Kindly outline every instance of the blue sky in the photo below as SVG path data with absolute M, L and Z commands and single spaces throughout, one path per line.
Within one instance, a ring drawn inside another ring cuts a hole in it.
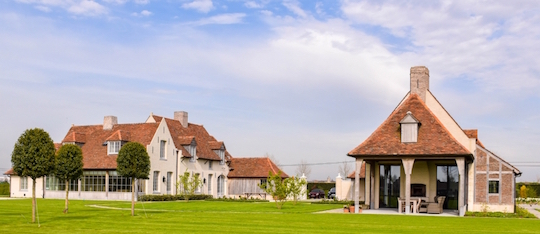
M 116 115 L 121 123 L 143 122 L 150 113 L 171 117 L 174 111 L 189 111 L 190 122 L 203 124 L 212 135 L 224 141 L 230 153 L 236 157 L 272 155 L 282 164 L 296 164 L 302 160 L 315 163 L 323 162 L 352 161 L 345 154 L 371 134 L 385 119 L 408 91 L 410 66 L 425 65 L 431 70 L 430 89 L 463 129 L 478 128 L 480 138 L 487 147 L 510 162 L 540 162 L 535 152 L 540 138 L 540 59 L 537 54 L 540 49 L 540 6 L 536 1 L 494 2 L 446 1 L 241 1 L 182 0 L 170 1 L 136 0 L 2 0 L 0 6 L 0 103 L 3 130 L 0 139 L 0 169 L 10 167 L 10 157 L 14 143 L 25 129 L 39 127 L 49 132 L 55 141 L 61 141 L 71 125 L 101 124 L 105 115 Z M 338 165 L 312 166 L 311 180 L 337 176 Z M 535 181 L 540 178 L 539 167 L 518 167 L 524 172 L 518 180 Z M 293 174 L 295 167 L 284 167 L 286 172 Z

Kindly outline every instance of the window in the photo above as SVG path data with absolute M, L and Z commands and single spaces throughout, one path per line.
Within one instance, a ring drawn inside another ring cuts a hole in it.
M 267 179 L 265 178 L 266 179 L 261 179 L 260 181 L 260 185 L 267 184 Z
M 53 175 L 46 177 L 46 190 L 55 191 L 65 191 L 65 181 L 62 181 L 57 178 L 53 177 L 55 176 Z M 78 180 L 76 179 L 74 180 L 70 180 L 69 185 L 69 191 L 78 191 Z
M 172 176 L 172 172 L 167 172 L 167 193 L 170 194 L 171 194 L 171 190 Z
M 217 189 L 218 197 L 223 196 L 224 194 L 224 177 L 225 176 L 221 175 L 217 178 Z
M 208 161 L 209 166 L 208 169 L 211 170 L 212 168 L 213 161 Z
M 109 141 L 108 144 L 108 154 L 110 155 L 114 154 L 118 154 L 120 147 L 120 141 Z
M 212 192 L 212 174 L 209 174 L 208 177 L 208 185 L 207 183 L 208 190 L 208 194 L 210 194 L 211 196 Z
M 201 190 L 202 184 L 199 185 L 199 186 L 195 188 L 195 193 L 199 194 L 200 192 L 201 194 Z M 195 173 L 194 176 L 195 179 L 200 179 L 201 177 L 199 173 Z
M 153 176 L 153 191 L 154 193 L 159 192 L 159 171 L 154 171 Z
M 189 153 L 192 157 L 191 159 L 190 157 L 190 162 L 195 162 L 196 160 L 196 145 L 192 143 L 192 144 L 187 147 L 187 149 Z
M 489 193 L 492 194 L 498 194 L 499 192 L 499 181 L 497 181 L 491 180 L 493 181 L 489 181 Z
M 106 183 L 106 172 L 104 171 L 86 171 L 84 172 L 83 173 L 83 177 L 81 181 L 81 190 L 84 191 L 95 191 L 102 192 L 106 191 L 105 185 Z
M 224 152 L 223 148 L 222 150 L 219 150 L 219 154 L 220 160 L 221 158 L 220 164 L 223 165 L 225 164 Z
M 414 117 L 410 111 L 408 111 L 405 117 L 400 121 L 401 131 L 401 142 L 404 143 L 413 143 L 417 142 L 419 121 Z
M 123 177 L 119 175 L 117 171 L 109 171 L 109 192 L 131 192 L 132 186 L 132 179 L 129 177 Z
M 160 159 L 166 159 L 166 141 L 162 140 L 160 142 Z
M 28 188 L 28 177 L 20 177 L 20 190 L 27 190 Z

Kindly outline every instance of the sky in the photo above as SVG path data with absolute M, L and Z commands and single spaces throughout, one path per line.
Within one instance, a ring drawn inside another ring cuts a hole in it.
M 10 157 L 16 140 L 26 129 L 38 127 L 47 131 L 55 142 L 60 142 L 72 124 L 79 125 L 102 124 L 104 115 L 117 115 L 119 123 L 142 123 L 151 113 L 172 118 L 174 111 L 188 111 L 190 123 L 203 124 L 209 133 L 225 143 L 228 151 L 235 157 L 273 156 L 288 174 L 294 174 L 299 162 L 320 163 L 354 161 L 345 155 L 363 141 L 384 121 L 409 90 L 409 70 L 411 66 L 426 65 L 430 71 L 430 90 L 463 129 L 478 129 L 479 138 L 487 148 L 518 167 L 523 173 L 518 181 L 540 181 L 540 159 L 536 154 L 540 138 L 540 4 L 536 1 L 357 1 L 233 0 L 223 1 L 201 0 L 0 0 L 0 102 L 2 130 L 0 136 L 0 170 L 6 170 L 11 166 Z M 311 165 L 310 180 L 336 178 L 339 164 Z

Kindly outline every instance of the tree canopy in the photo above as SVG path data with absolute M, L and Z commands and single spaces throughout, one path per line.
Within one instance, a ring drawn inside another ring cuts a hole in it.
M 145 147 L 141 143 L 135 142 L 129 142 L 122 146 L 118 154 L 117 163 L 117 171 L 121 176 L 128 177 L 132 177 L 132 184 L 131 188 L 132 192 L 132 208 L 131 213 L 134 217 L 135 195 L 135 179 L 149 179 L 150 167 L 150 159 Z
M 60 147 L 57 153 L 56 161 L 56 165 L 54 174 L 58 179 L 63 181 L 68 180 L 73 180 L 78 179 L 82 176 L 83 172 L 83 160 L 82 151 L 80 147 L 76 145 L 71 144 L 67 144 Z
M 65 190 L 66 192 L 64 213 L 68 213 L 69 182 L 70 180 L 74 180 L 78 179 L 82 176 L 83 172 L 83 160 L 82 151 L 80 147 L 76 145 L 72 144 L 64 145 L 58 150 L 56 158 L 55 176 L 60 180 L 65 182 Z
M 198 174 L 194 174 L 193 177 L 190 172 L 187 171 L 183 173 L 185 174 L 179 176 L 179 179 L 176 186 L 177 188 L 177 192 L 182 195 L 183 195 L 184 199 L 186 202 L 189 200 L 190 196 L 194 195 L 196 189 L 200 187 L 202 184 L 202 180 L 200 179 Z
M 121 176 L 134 178 L 139 179 L 149 179 L 150 167 L 150 159 L 145 147 L 141 144 L 137 142 L 129 142 L 122 146 L 118 154 L 117 163 L 117 171 Z
M 35 222 L 36 208 L 36 198 L 35 194 L 36 190 L 36 179 L 52 173 L 55 165 L 55 147 L 53 142 L 48 133 L 42 129 L 37 128 L 26 130 L 19 138 L 14 147 L 11 160 L 13 165 L 13 169 L 16 174 L 21 177 L 28 177 L 32 178 L 32 222 Z
M 55 152 L 55 147 L 53 142 L 48 133 L 42 129 L 38 128 L 26 130 L 19 138 L 15 144 L 11 159 L 14 172 L 19 176 L 26 176 L 30 177 L 34 180 L 38 178 L 49 174 L 54 170 Z

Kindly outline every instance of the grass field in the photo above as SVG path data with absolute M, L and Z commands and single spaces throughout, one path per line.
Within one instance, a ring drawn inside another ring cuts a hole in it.
M 136 217 L 130 217 L 130 202 L 70 200 L 70 214 L 62 214 L 64 200 L 38 199 L 38 208 L 41 227 L 31 223 L 31 199 L 9 199 L 0 201 L 0 233 L 61 233 L 89 233 L 93 232 L 106 233 L 512 233 L 540 233 L 540 219 L 512 219 L 490 218 L 384 215 L 312 213 L 318 211 L 343 207 L 340 205 L 327 205 L 302 203 L 295 206 L 289 203 L 285 204 L 282 210 L 276 210 L 274 203 L 247 203 L 208 201 L 193 201 L 186 203 L 181 201 L 144 203 L 145 213 L 141 202 L 137 204 Z

